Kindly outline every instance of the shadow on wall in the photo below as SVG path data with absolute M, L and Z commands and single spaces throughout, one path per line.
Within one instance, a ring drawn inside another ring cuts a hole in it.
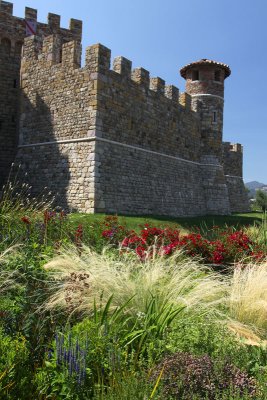
M 45 100 L 37 93 L 34 98 L 29 99 L 24 94 L 21 106 L 21 112 L 19 132 L 19 146 L 15 162 L 15 167 L 20 166 L 18 176 L 21 183 L 28 183 L 31 187 L 31 195 L 35 197 L 39 196 L 45 192 L 50 192 L 55 199 L 54 204 L 66 210 L 68 209 L 67 192 L 70 180 L 69 163 L 69 158 L 67 152 L 67 145 L 56 143 L 55 132 L 56 124 L 49 106 Z
M 20 59 L 22 43 L 18 41 L 13 43 L 7 38 L 2 38 L 0 42 L 0 124 L 0 191 L 8 176 L 11 165 L 15 158 L 17 145 L 18 112 L 19 90 L 19 81 Z

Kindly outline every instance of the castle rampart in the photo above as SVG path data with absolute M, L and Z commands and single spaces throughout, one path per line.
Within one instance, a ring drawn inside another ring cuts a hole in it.
M 85 66 L 81 67 L 81 22 L 72 22 L 70 31 L 60 29 L 60 16 L 49 14 L 48 23 L 42 30 L 45 34 L 27 37 L 24 42 L 22 62 L 20 67 L 21 85 L 19 116 L 19 140 L 16 162 L 22 164 L 22 170 L 27 173 L 35 192 L 40 192 L 46 185 L 58 198 L 58 202 L 68 208 L 86 212 L 111 212 L 131 214 L 187 215 L 224 214 L 235 211 L 238 206 L 229 193 L 233 185 L 233 177 L 226 177 L 225 170 L 231 171 L 231 158 L 228 153 L 232 150 L 222 143 L 223 97 L 223 75 L 221 85 L 216 81 L 213 85 L 209 78 L 214 65 L 202 66 L 202 78 L 208 82 L 186 83 L 192 87 L 184 93 L 179 93 L 179 89 L 172 85 L 166 85 L 162 78 L 150 76 L 149 72 L 143 68 L 132 68 L 132 61 L 117 56 L 110 67 L 111 51 L 100 43 L 86 48 Z M 229 71 L 225 65 L 215 62 L 215 70 Z M 242 195 L 242 177 L 237 184 Z M 31 18 L 37 18 L 33 9 Z M 216 111 L 216 124 L 212 119 Z M 48 36 L 48 27 L 53 32 Z

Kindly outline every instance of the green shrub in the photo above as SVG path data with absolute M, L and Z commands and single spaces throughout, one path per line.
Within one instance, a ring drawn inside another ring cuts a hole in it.
M 28 400 L 28 394 L 30 390 L 30 383 L 31 375 L 28 362 L 29 353 L 26 346 L 26 342 L 25 338 L 18 336 L 12 337 L 4 334 L 2 328 L 0 328 L 0 398 L 16 400 L 23 399 Z
M 218 360 L 214 361 L 207 355 L 199 356 L 195 356 L 188 353 L 177 353 L 173 355 L 165 357 L 158 365 L 155 369 L 151 377 L 154 381 L 163 371 L 161 379 L 161 385 L 163 388 L 163 394 L 165 399 L 178 399 L 191 400 L 193 395 L 197 395 L 203 399 L 215 399 L 218 394 L 228 393 L 237 394 L 238 396 L 245 395 L 249 398 L 254 399 L 258 392 L 257 384 L 255 379 L 249 377 L 247 373 L 240 370 L 232 364 Z
M 108 332 L 102 324 L 85 318 L 83 322 L 79 323 L 69 330 L 64 334 L 58 332 L 51 348 L 48 352 L 44 366 L 40 369 L 36 376 L 36 381 L 38 392 L 42 394 L 46 400 L 56 395 L 63 399 L 83 399 L 92 398 L 96 388 L 107 384 L 109 379 L 118 367 L 117 363 L 122 362 L 123 356 L 122 351 L 117 344 L 114 336 L 114 332 Z

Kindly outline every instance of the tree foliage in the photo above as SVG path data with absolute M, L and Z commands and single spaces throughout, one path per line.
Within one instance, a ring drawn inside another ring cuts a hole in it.
M 257 190 L 256 195 L 256 204 L 261 208 L 263 212 L 266 212 L 267 208 L 267 193 L 261 190 Z

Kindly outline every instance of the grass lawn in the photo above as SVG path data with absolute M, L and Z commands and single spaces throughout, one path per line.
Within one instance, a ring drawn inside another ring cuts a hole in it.
M 139 230 L 141 225 L 147 223 L 152 226 L 163 227 L 167 226 L 174 227 L 178 227 L 183 231 L 191 230 L 195 226 L 206 228 L 214 226 L 233 226 L 240 229 L 243 226 L 248 226 L 261 223 L 263 219 L 263 214 L 259 212 L 250 212 L 252 213 L 237 214 L 233 214 L 229 216 L 209 216 L 178 218 L 163 216 L 153 216 L 149 215 L 139 216 L 127 216 L 123 215 L 119 216 L 120 223 L 130 229 Z M 91 224 L 103 221 L 106 214 L 85 214 L 73 213 L 70 217 L 71 221 L 76 224 Z

